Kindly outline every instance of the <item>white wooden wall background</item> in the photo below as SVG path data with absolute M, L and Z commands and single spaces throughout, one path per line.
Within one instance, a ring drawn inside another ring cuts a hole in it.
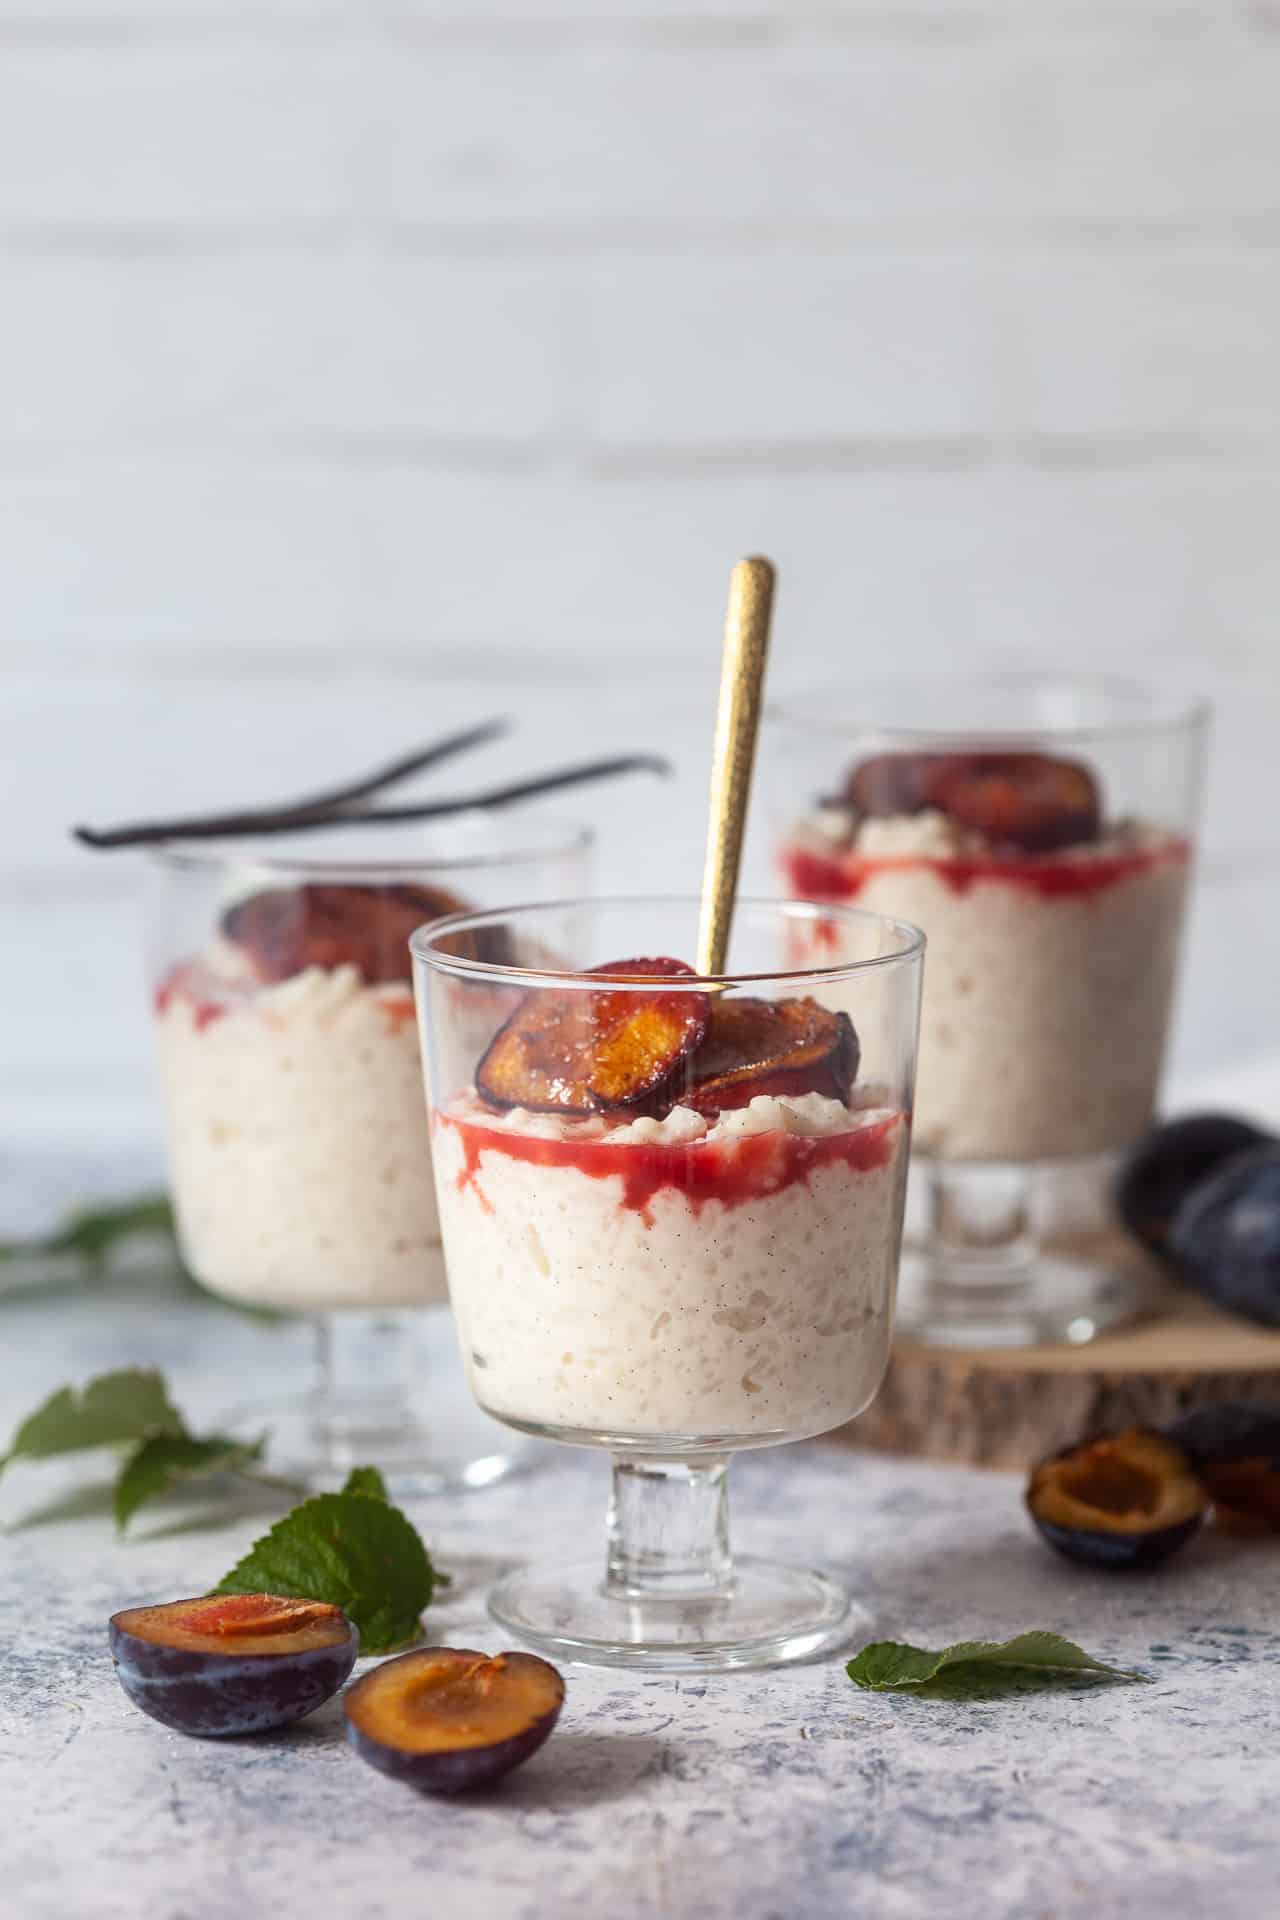
M 516 709 L 522 734 L 475 770 L 525 769 L 590 748 L 665 745 L 681 762 L 675 787 L 621 789 L 600 803 L 608 881 L 694 885 L 724 575 L 738 552 L 762 547 L 782 564 L 775 680 L 1019 659 L 1135 671 L 1208 690 L 1220 705 L 1204 873 L 1176 1048 L 1185 1067 L 1244 1057 L 1276 1035 L 1280 852 L 1276 732 L 1280 671 L 1280 3 L 1270 0 L 506 0 L 0 0 L 0 708 L 5 720 L 0 846 L 0 1138 L 153 1130 L 131 861 L 90 859 L 64 837 L 67 822 L 279 793 L 394 752 L 462 717 Z

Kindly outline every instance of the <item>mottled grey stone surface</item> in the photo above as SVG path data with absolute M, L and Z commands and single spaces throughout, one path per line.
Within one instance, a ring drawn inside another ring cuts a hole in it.
M 550 1745 L 491 1799 L 446 1803 L 421 1800 L 363 1766 L 345 1749 L 336 1702 L 287 1734 L 223 1743 L 187 1741 L 140 1716 L 116 1687 L 105 1645 L 106 1616 L 119 1605 L 195 1592 L 222 1573 L 270 1514 L 228 1516 L 225 1505 L 154 1512 L 125 1544 L 114 1540 L 93 1468 L 13 1467 L 0 1489 L 5 1520 L 35 1509 L 44 1518 L 0 1539 L 0 1915 L 14 1920 L 241 1920 L 263 1914 L 499 1920 L 820 1920 L 853 1913 L 868 1920 L 1079 1920 L 1110 1915 L 1263 1920 L 1280 1910 L 1280 1618 L 1280 1552 L 1207 1538 L 1164 1575 L 1124 1579 L 1070 1570 L 1034 1540 L 1013 1478 L 939 1469 L 818 1447 L 747 1459 L 736 1466 L 736 1539 L 758 1550 L 823 1559 L 855 1582 L 875 1611 L 877 1634 L 933 1643 L 1047 1625 L 1072 1633 L 1101 1655 L 1148 1670 L 1155 1684 L 961 1704 L 866 1695 L 851 1688 L 838 1661 L 773 1674 L 676 1681 L 570 1668 L 567 1710 Z M 139 1282 L 92 1297 L 83 1292 L 0 1300 L 1 1426 L 60 1381 L 130 1361 L 169 1366 L 181 1402 L 203 1418 L 254 1383 L 284 1385 L 300 1365 L 299 1337 Z M 558 1451 L 544 1471 L 482 1494 L 417 1503 L 413 1515 L 458 1584 L 430 1618 L 439 1638 L 492 1649 L 501 1643 L 482 1613 L 484 1579 L 498 1560 L 580 1544 L 602 1521 L 604 1463 Z M 64 1493 L 90 1480 L 98 1490 L 67 1513 Z

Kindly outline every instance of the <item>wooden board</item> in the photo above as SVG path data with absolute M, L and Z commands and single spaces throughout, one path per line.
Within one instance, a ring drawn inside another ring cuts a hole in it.
M 1154 1316 L 1085 1345 L 993 1350 L 959 1350 L 897 1342 L 884 1384 L 873 1406 L 844 1432 L 852 1442 L 878 1449 L 997 1468 L 1025 1468 L 1087 1432 L 1134 1424 L 1161 1426 L 1190 1407 L 1238 1398 L 1280 1402 L 1280 1331 L 1272 1332 L 1226 1314 L 1185 1290 L 1170 1288 Z

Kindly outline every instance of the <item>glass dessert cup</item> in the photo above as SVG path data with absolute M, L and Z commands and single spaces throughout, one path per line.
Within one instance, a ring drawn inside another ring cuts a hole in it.
M 980 1347 L 1087 1341 L 1148 1305 L 1152 1289 L 1139 1265 L 1116 1265 L 1093 1247 L 1044 1247 L 1037 1221 L 1058 1196 L 1089 1195 L 1094 1222 L 1104 1219 L 1108 1164 L 1150 1125 L 1164 1055 L 1190 876 L 1206 710 L 1128 683 L 998 674 L 961 681 L 863 683 L 779 707 L 767 732 L 776 818 L 776 869 L 788 894 L 902 915 L 922 926 L 929 941 L 914 1138 L 929 1220 L 922 1244 L 904 1255 L 898 1329 L 927 1342 Z M 833 951 L 833 936 L 822 928 L 800 958 Z
M 850 1595 L 824 1573 L 730 1554 L 726 1474 L 733 1453 L 816 1436 L 847 1422 L 872 1400 L 887 1365 L 905 1187 L 923 942 L 917 930 L 887 917 L 837 908 L 844 958 L 799 971 L 785 957 L 821 914 L 807 905 L 739 903 L 726 976 L 704 981 L 671 960 L 619 956 L 687 954 L 696 947 L 697 902 L 644 899 L 572 902 L 448 920 L 414 936 L 415 981 L 428 1067 L 438 1205 L 456 1325 L 472 1390 L 486 1412 L 522 1432 L 611 1453 L 613 1477 L 605 1552 L 509 1573 L 490 1593 L 490 1615 L 519 1639 L 562 1659 L 672 1671 L 766 1665 L 808 1657 L 842 1642 L 857 1621 Z M 502 966 L 475 959 L 475 942 L 499 938 L 510 952 Z
M 475 815 L 423 826 L 329 828 L 291 836 L 167 847 L 154 857 L 149 945 L 174 1207 L 183 1260 L 201 1283 L 230 1302 L 307 1318 L 313 1331 L 311 1387 L 242 1409 L 232 1423 L 270 1434 L 271 1465 L 320 1488 L 340 1483 L 354 1463 L 374 1462 L 401 1493 L 486 1485 L 503 1477 L 530 1450 L 477 1412 L 455 1365 L 435 1366 L 447 1300 L 410 979 L 409 934 L 425 921 L 517 892 L 546 897 L 588 883 L 590 834 L 578 826 Z

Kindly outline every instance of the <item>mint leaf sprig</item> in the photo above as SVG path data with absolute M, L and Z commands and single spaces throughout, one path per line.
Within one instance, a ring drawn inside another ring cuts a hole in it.
M 118 1203 L 82 1209 L 70 1215 L 63 1225 L 48 1235 L 20 1239 L 0 1240 L 0 1262 L 65 1255 L 77 1257 L 92 1268 L 103 1268 L 121 1244 L 138 1237 L 162 1237 L 175 1241 L 174 1212 L 166 1194 L 148 1194 Z
M 1003 1642 L 963 1641 L 937 1651 L 889 1641 L 868 1644 L 846 1665 L 850 1681 L 867 1691 L 919 1694 L 923 1697 L 988 1698 L 999 1692 L 1023 1692 L 1082 1678 L 1094 1681 L 1143 1682 L 1147 1676 L 1101 1663 L 1067 1638 L 1045 1630 L 1030 1630 Z
M 13 1461 L 41 1459 L 107 1447 L 124 1449 L 113 1488 L 113 1511 L 118 1531 L 123 1532 L 140 1507 L 183 1484 L 220 1473 L 250 1473 L 264 1453 L 266 1435 L 250 1443 L 225 1434 L 193 1435 L 171 1399 L 163 1375 L 156 1370 L 128 1368 L 98 1376 L 81 1389 L 61 1387 L 19 1425 L 8 1451 L 0 1456 L 0 1473 Z
M 355 1468 L 340 1492 L 317 1495 L 297 1505 L 263 1536 L 212 1590 L 216 1595 L 259 1591 L 338 1604 L 359 1629 L 362 1654 L 388 1653 L 413 1643 L 421 1636 L 421 1615 L 447 1577 L 438 1573 L 420 1536 L 402 1511 L 388 1500 L 385 1483 L 375 1467 Z

